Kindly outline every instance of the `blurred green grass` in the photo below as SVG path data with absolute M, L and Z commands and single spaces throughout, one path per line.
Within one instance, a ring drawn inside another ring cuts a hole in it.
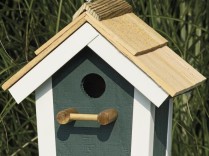
M 6 78 L 19 69 L 34 57 L 34 51 L 66 25 L 72 20 L 72 16 L 85 0 L 0 0 L 0 84 L 2 85 Z M 169 41 L 169 46 L 179 55 L 205 76 L 209 77 L 209 0 L 142 0 L 127 0 L 133 7 L 136 14 L 157 31 Z M 173 156 L 209 156 L 209 80 L 194 90 L 193 91 L 175 98 L 174 103 L 172 153 Z M 19 155 L 23 156 L 38 155 L 37 135 L 34 99 L 34 95 L 30 96 L 19 105 L 15 104 L 15 102 L 8 92 L 0 91 L 0 155 Z

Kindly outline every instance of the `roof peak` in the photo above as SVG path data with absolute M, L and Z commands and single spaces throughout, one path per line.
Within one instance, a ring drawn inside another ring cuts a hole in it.
M 100 21 L 101 20 L 109 19 L 115 17 L 123 15 L 127 13 L 133 12 L 132 11 L 132 6 L 127 3 L 126 1 L 122 0 L 97 0 L 94 2 L 87 2 L 83 4 L 73 16 L 73 19 L 77 18 L 80 15 L 84 12 L 88 12 L 90 14 L 95 18 Z

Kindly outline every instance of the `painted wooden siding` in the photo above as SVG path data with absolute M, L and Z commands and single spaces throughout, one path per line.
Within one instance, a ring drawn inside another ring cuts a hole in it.
M 53 88 L 54 114 L 57 114 L 60 110 L 71 107 L 77 108 L 78 111 L 82 113 L 97 113 L 108 108 L 115 108 L 119 111 L 119 115 L 117 121 L 107 126 L 101 126 L 95 122 L 85 122 L 79 121 L 69 124 L 61 126 L 55 121 L 56 149 L 58 155 L 65 155 L 80 156 L 78 155 L 95 156 L 97 155 L 102 156 L 114 156 L 118 155 L 123 156 L 129 156 L 131 151 L 132 116 L 133 108 L 133 101 L 134 87 L 131 85 L 108 65 L 100 58 L 88 48 L 86 47 L 56 73 L 52 78 Z M 86 93 L 82 90 L 81 83 L 82 79 L 89 73 L 96 73 L 104 78 L 106 85 L 106 89 L 103 95 L 98 98 L 91 98 L 85 94 Z

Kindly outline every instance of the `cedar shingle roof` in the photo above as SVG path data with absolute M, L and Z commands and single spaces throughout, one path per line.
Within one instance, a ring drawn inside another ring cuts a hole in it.
M 126 2 L 122 0 L 99 0 L 93 3 L 86 3 L 75 13 L 73 21 L 43 45 L 35 52 L 37 56 L 7 81 L 3 84 L 2 88 L 5 90 L 9 88 L 43 59 L 74 32 L 86 22 L 90 23 L 94 28 L 110 42 L 124 55 L 138 67 L 142 70 L 170 95 L 175 96 L 191 89 L 198 85 L 206 79 L 190 65 L 181 58 L 166 45 L 167 41 L 160 35 L 130 11 L 132 10 Z M 110 1 L 115 5 L 111 5 Z

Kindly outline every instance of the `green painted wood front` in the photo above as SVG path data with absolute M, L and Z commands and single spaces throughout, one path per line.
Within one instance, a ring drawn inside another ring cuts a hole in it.
M 53 90 L 54 112 L 55 116 L 61 110 L 71 107 L 76 108 L 81 113 L 94 113 L 96 114 L 103 110 L 110 108 L 114 108 L 118 110 L 118 118 L 115 122 L 105 126 L 100 126 L 97 122 L 89 121 L 78 121 L 64 125 L 59 125 L 55 119 L 56 151 L 58 156 L 64 156 L 68 155 L 73 156 L 124 156 L 130 156 L 131 146 L 133 101 L 134 87 L 131 85 L 114 70 L 92 51 L 87 46 L 57 72 L 52 77 Z M 93 98 L 87 95 L 82 86 L 82 79 L 87 75 L 93 73 L 100 75 L 105 80 L 105 91 L 99 98 Z

